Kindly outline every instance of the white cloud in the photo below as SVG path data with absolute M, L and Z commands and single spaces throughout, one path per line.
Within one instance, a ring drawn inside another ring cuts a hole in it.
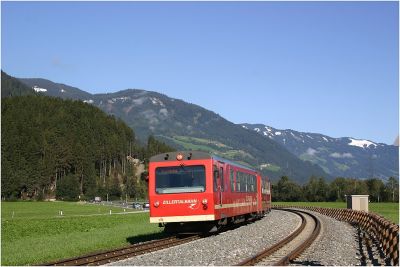
M 168 110 L 165 108 L 163 108 L 159 110 L 159 113 L 164 116 L 167 117 L 168 115 Z
M 158 124 L 159 122 L 157 114 L 152 110 L 147 110 L 141 113 L 144 117 L 146 119 L 147 119 L 150 125 Z
M 312 148 L 308 148 L 306 152 L 308 155 L 313 156 L 317 153 L 318 153 L 318 151 Z
M 135 105 L 142 105 L 145 101 L 147 98 L 148 97 L 139 97 L 141 98 L 133 99 L 132 98 L 132 103 Z
M 353 155 L 350 153 L 343 153 L 343 154 L 336 152 L 333 153 L 329 155 L 334 158 L 353 158 Z

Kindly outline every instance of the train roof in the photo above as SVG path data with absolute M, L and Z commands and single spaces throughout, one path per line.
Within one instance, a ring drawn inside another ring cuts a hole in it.
M 189 160 L 187 159 L 193 160 L 210 159 L 214 159 L 218 161 L 224 162 L 241 168 L 256 172 L 260 172 L 259 171 L 239 163 L 235 162 L 207 152 L 199 151 L 175 151 L 173 152 L 167 152 L 163 153 L 153 156 L 150 158 L 150 162 L 176 161 L 177 156 L 178 154 L 182 154 L 183 156 L 183 160 Z

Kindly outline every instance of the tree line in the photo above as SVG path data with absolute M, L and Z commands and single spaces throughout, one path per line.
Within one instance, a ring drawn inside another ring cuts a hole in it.
M 146 159 L 155 154 L 175 150 L 150 136 L 146 145 L 140 145 L 135 138 L 134 132 L 123 121 L 107 114 L 93 106 L 82 102 L 34 95 L 2 98 L 1 115 L 2 136 L 1 141 L 2 162 L 1 193 L 2 199 L 43 199 L 54 198 L 68 200 L 91 199 L 97 196 L 113 198 L 131 197 L 146 198 L 147 194 L 145 183 L 140 175 L 140 168 L 145 169 Z
M 278 181 L 272 184 L 272 197 L 273 201 L 307 201 L 311 202 L 338 201 L 345 201 L 345 195 L 369 195 L 370 202 L 399 202 L 399 183 L 397 179 L 393 177 L 391 177 L 385 182 L 380 179 L 374 178 L 362 180 L 359 179 L 339 177 L 330 182 L 325 181 L 324 177 L 318 177 L 312 176 L 305 185 L 300 185 L 293 181 L 288 176 L 282 176 Z

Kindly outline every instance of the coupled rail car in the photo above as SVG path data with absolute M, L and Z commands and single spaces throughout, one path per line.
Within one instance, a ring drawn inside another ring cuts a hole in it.
M 159 154 L 150 158 L 149 169 L 149 186 L 150 222 L 165 226 L 165 232 L 180 232 L 201 231 L 211 232 L 216 231 L 223 226 L 261 217 L 271 210 L 271 195 L 270 184 L 267 177 L 262 177 L 260 173 L 248 167 L 208 153 L 199 151 L 179 151 Z

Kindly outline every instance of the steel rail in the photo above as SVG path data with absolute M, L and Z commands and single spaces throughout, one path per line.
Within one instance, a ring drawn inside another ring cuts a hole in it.
M 61 260 L 48 263 L 40 265 L 45 266 L 71 266 L 94 265 L 101 265 L 135 256 L 159 250 L 170 247 L 189 242 L 193 241 L 197 239 L 202 238 L 198 235 L 193 235 L 183 238 L 179 238 L 175 236 L 162 239 L 158 240 L 153 240 L 148 242 L 137 244 L 132 245 L 125 247 L 108 251 L 94 253 L 78 257 Z
M 311 217 L 314 221 L 315 225 L 314 229 L 310 236 L 299 246 L 290 253 L 275 264 L 275 265 L 282 266 L 287 265 L 293 260 L 300 256 L 314 241 L 318 236 L 321 230 L 321 223 L 319 219 L 314 215 L 308 212 L 302 211 L 300 211 L 305 213 Z
M 308 248 L 319 234 L 321 228 L 321 224 L 318 218 L 309 212 L 290 209 L 273 208 L 279 210 L 283 210 L 295 213 L 300 216 L 302 221 L 300 226 L 291 234 L 282 240 L 270 247 L 269 247 L 253 256 L 249 257 L 238 264 L 238 266 L 249 266 L 253 265 L 274 254 L 274 253 L 288 244 L 299 235 L 305 228 L 307 222 L 305 218 L 302 213 L 309 215 L 315 222 L 315 226 L 312 233 L 301 245 L 297 247 L 284 257 L 278 261 L 273 265 L 277 265 L 281 266 L 289 264 L 290 261 L 296 258 L 307 248 Z

